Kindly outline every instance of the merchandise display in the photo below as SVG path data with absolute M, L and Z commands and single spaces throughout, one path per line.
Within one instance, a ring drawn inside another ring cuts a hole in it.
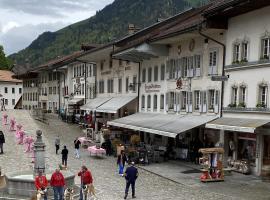
M 222 162 L 223 158 L 224 150 L 223 148 L 202 148 L 204 149 L 199 149 L 199 152 L 202 153 L 203 156 L 201 157 L 199 161 L 202 166 L 203 166 L 202 173 L 200 180 L 203 182 L 209 182 L 220 181 L 224 181 L 223 163 Z

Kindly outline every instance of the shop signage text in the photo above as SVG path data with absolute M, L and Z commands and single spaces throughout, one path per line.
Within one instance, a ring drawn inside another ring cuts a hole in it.
M 155 92 L 160 92 L 161 86 L 162 85 L 155 84 L 151 84 L 147 85 L 146 83 L 145 87 L 145 91 L 146 93 Z

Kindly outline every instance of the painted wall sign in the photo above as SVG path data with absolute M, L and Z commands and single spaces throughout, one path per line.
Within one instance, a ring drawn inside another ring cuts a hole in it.
M 154 84 L 145 84 L 145 91 L 146 93 L 155 92 L 160 92 L 161 86 L 162 85 Z

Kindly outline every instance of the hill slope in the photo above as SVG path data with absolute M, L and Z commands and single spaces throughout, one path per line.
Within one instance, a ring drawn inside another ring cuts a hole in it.
M 110 41 L 121 37 L 127 34 L 128 23 L 134 24 L 138 27 L 142 28 L 150 25 L 156 22 L 158 18 L 167 18 L 177 13 L 190 6 L 196 6 L 207 0 L 135 0 L 115 0 L 114 2 L 95 14 L 97 15 L 90 18 L 71 25 L 55 32 L 45 32 L 32 42 L 27 48 L 9 56 L 13 61 L 19 65 L 25 65 L 25 60 L 29 60 L 30 65 L 34 66 L 60 55 L 65 55 L 77 50 L 78 50 L 83 43 L 106 43 Z

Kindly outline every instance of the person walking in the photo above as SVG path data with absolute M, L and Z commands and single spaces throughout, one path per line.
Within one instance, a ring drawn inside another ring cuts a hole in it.
M 48 183 L 47 179 L 45 175 L 43 175 L 42 171 L 39 171 L 38 176 L 36 176 L 35 181 L 35 185 L 38 192 L 42 192 L 43 194 L 43 196 L 44 200 L 47 200 L 47 191 Z
M 52 174 L 50 184 L 53 188 L 54 194 L 54 200 L 63 200 L 64 192 L 65 180 L 63 175 L 60 171 L 59 169 L 56 169 L 54 173 Z
M 81 183 L 80 194 L 80 198 L 79 200 L 87 199 L 87 193 L 84 198 L 83 196 L 83 189 L 85 186 L 93 183 L 93 180 L 91 172 L 87 169 L 87 167 L 83 165 L 81 168 L 81 170 L 78 174 L 79 177 L 80 175 L 81 179 Z
M 67 167 L 67 162 L 68 154 L 68 150 L 66 146 L 65 145 L 61 153 L 62 155 L 62 165 L 66 167 Z
M 125 163 L 127 162 L 127 158 L 123 150 L 122 150 L 120 154 L 119 156 L 118 154 L 117 163 L 119 170 L 119 175 L 123 176 L 124 172 Z
M 0 131 L 0 150 L 1 150 L 0 154 L 1 154 L 5 153 L 3 151 L 3 145 L 5 142 L 5 137 L 3 131 Z
M 135 165 L 134 162 L 129 163 L 131 164 L 126 170 L 125 172 L 126 186 L 124 199 L 126 199 L 127 198 L 130 185 L 131 185 L 132 191 L 132 198 L 136 198 L 135 193 L 135 183 L 138 176 L 138 171 L 136 167 L 133 165 Z
M 79 149 L 81 144 L 80 139 L 79 141 L 77 137 L 74 141 L 75 151 L 75 156 L 76 158 L 80 158 L 80 153 Z
M 60 147 L 60 140 L 59 135 L 58 135 L 55 140 L 55 142 L 56 154 L 58 154 L 58 151 Z

